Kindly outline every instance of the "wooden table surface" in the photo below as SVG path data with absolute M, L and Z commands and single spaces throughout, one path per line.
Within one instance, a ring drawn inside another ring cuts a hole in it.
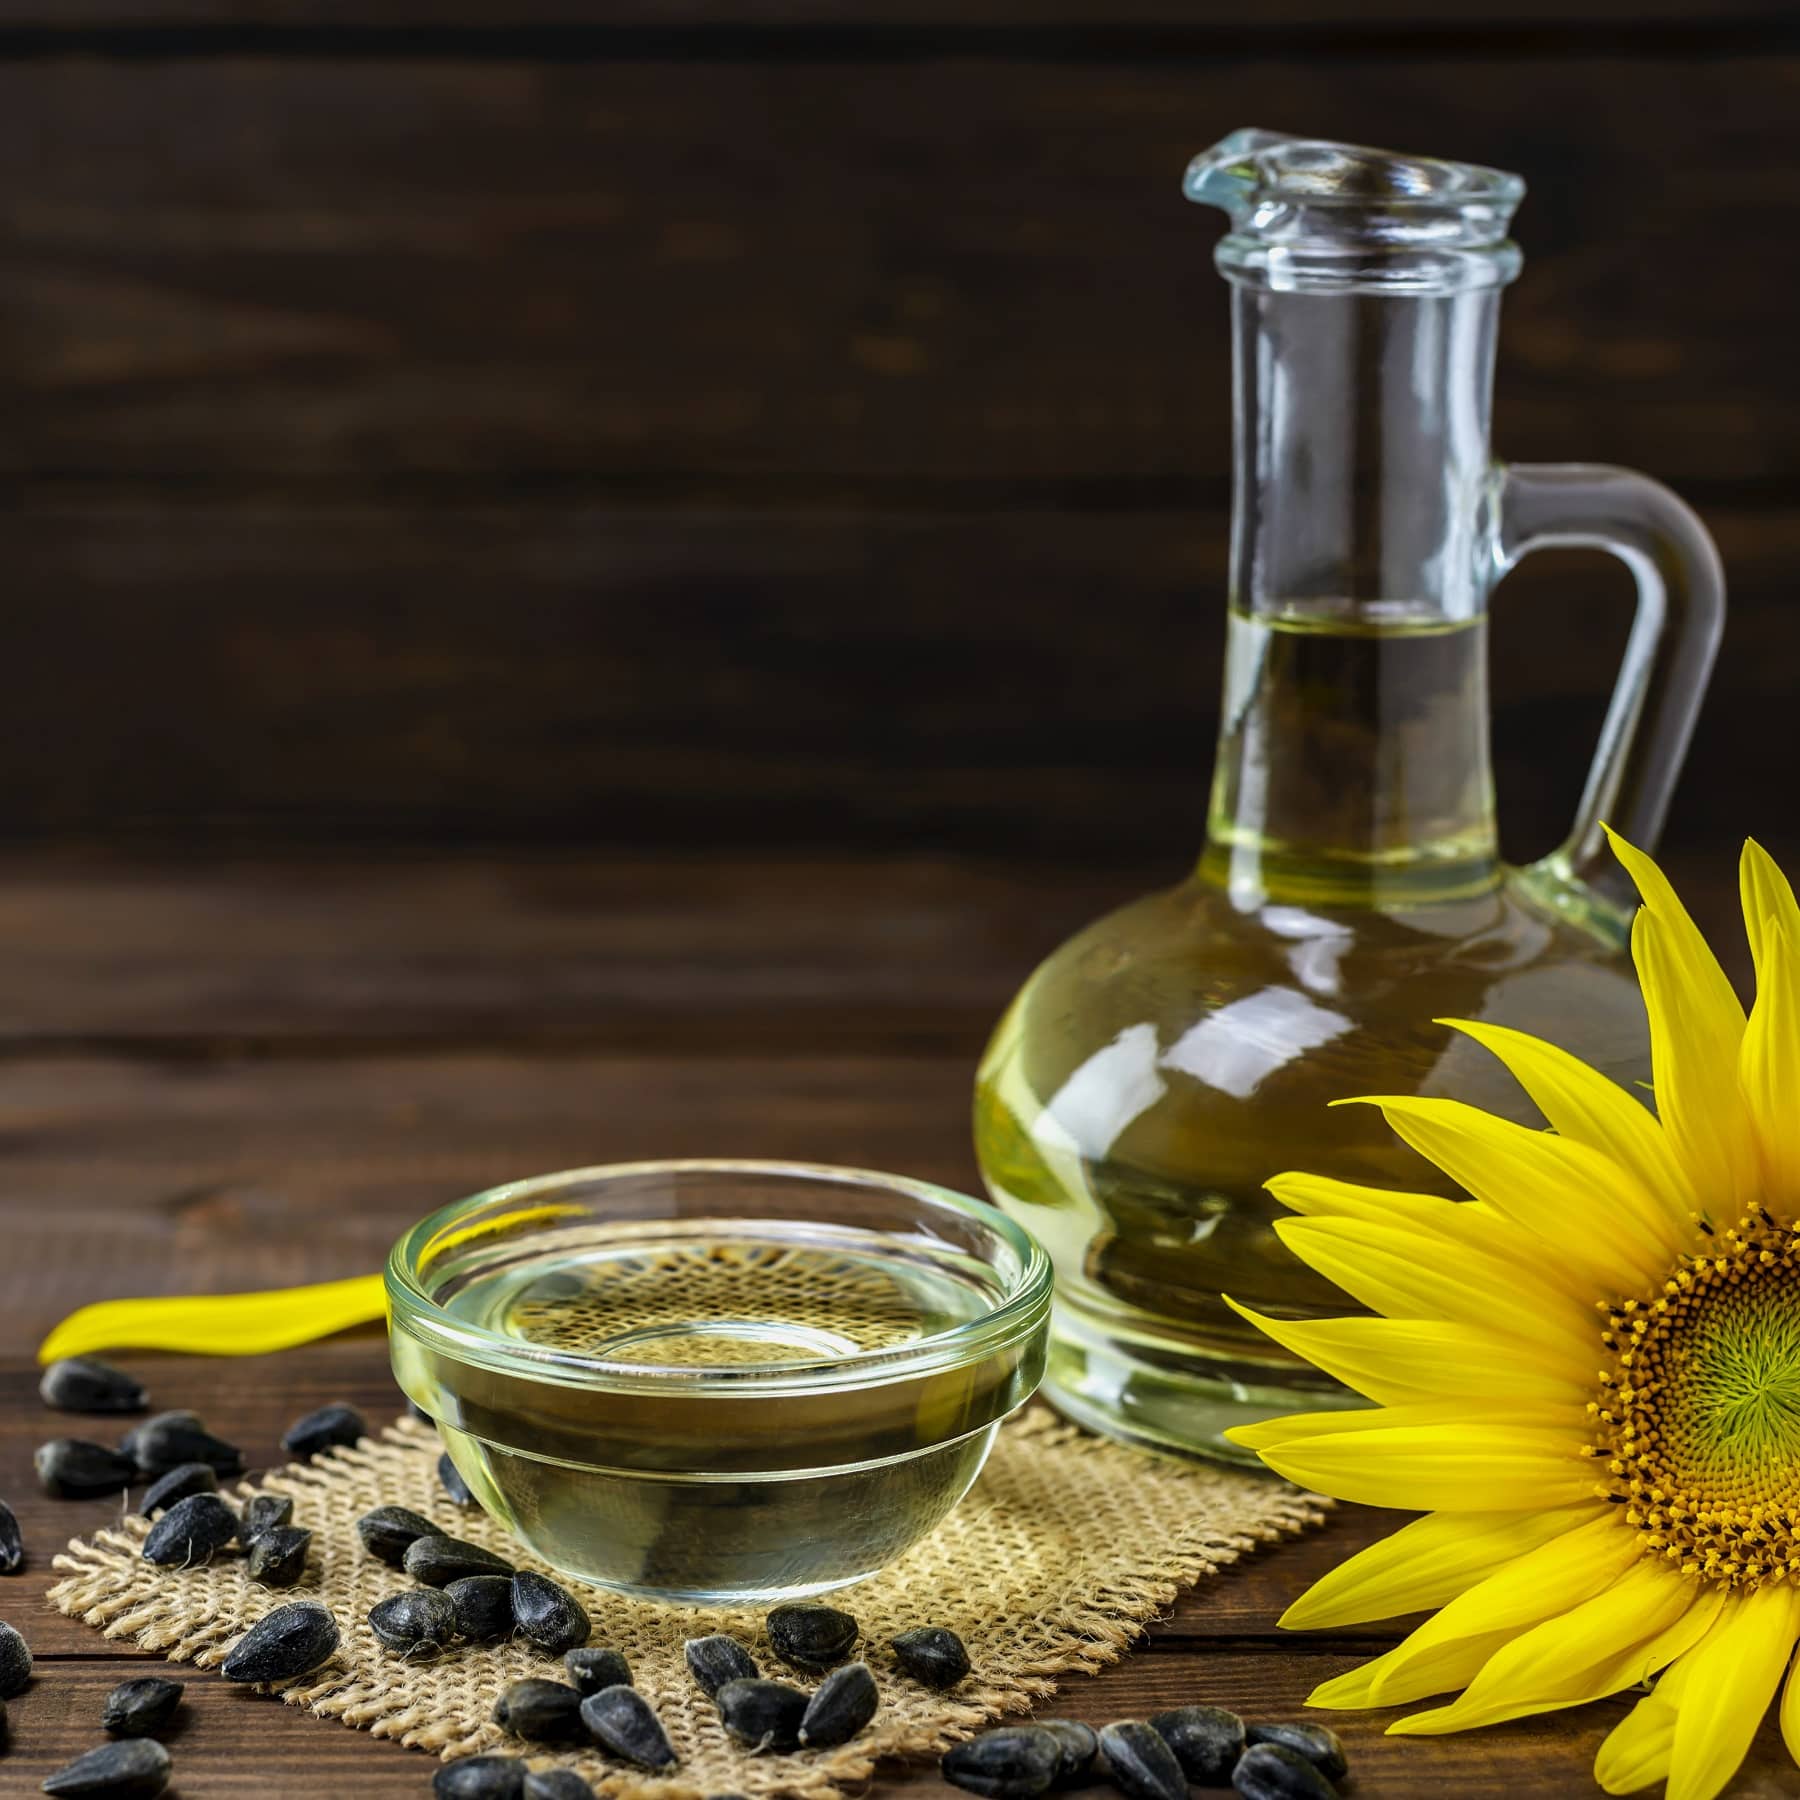
M 500 853 L 482 860 L 246 861 L 194 870 L 15 855 L 0 868 L 0 1490 L 20 1515 L 31 1557 L 24 1575 L 0 1582 L 0 1615 L 23 1629 L 38 1658 L 37 1680 L 12 1706 L 0 1795 L 29 1795 L 48 1771 L 97 1740 L 101 1695 L 150 1659 L 47 1611 L 41 1599 L 61 1542 L 114 1516 L 118 1502 L 56 1503 L 38 1493 L 30 1453 L 41 1439 L 86 1428 L 39 1405 L 31 1352 L 41 1332 L 77 1303 L 110 1295 L 271 1285 L 374 1271 L 396 1231 L 429 1207 L 498 1178 L 579 1163 L 676 1153 L 786 1156 L 889 1167 L 966 1186 L 975 1182 L 965 1123 L 969 1079 L 985 1030 L 1033 958 L 1098 909 L 1143 885 L 1113 874 L 900 861 L 847 864 L 527 859 Z M 1349 1508 L 1318 1534 L 1252 1558 L 1187 1597 L 1113 1670 L 1067 1682 L 1054 1709 L 1097 1723 L 1190 1700 L 1229 1704 L 1257 1717 L 1293 1716 L 1312 1685 L 1394 1640 L 1393 1627 L 1291 1638 L 1273 1622 L 1300 1587 L 1394 1519 Z M 190 1672 L 186 1721 L 172 1739 L 179 1796 L 426 1795 L 431 1761 Z M 1597 1742 L 1626 1703 L 1438 1740 L 1384 1740 L 1382 1716 L 1338 1718 L 1359 1796 L 1585 1794 Z M 311 1405 L 343 1397 L 375 1417 L 398 1404 L 378 1333 L 249 1363 L 130 1356 L 159 1405 L 197 1407 L 259 1467 L 278 1460 L 282 1428 Z M 1796 1772 L 1766 1728 L 1733 1794 L 1792 1795 Z M 878 1792 L 950 1793 L 924 1765 L 884 1771 Z

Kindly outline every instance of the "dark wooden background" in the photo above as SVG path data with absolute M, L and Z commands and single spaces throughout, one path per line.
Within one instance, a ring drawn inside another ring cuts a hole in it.
M 1678 859 L 1699 863 L 1753 828 L 1794 852 L 1787 705 L 1800 635 L 1800 361 L 1792 352 L 1800 169 L 1800 18 L 1774 0 L 1265 0 L 355 0 L 0 0 L 0 669 L 0 833 L 178 848 L 345 843 L 937 851 L 1179 869 L 1197 843 L 1216 716 L 1229 446 L 1225 290 L 1209 262 L 1220 219 L 1179 199 L 1184 159 L 1234 125 L 1258 123 L 1485 160 L 1526 174 L 1525 274 L 1507 298 L 1496 441 L 1508 457 L 1623 460 L 1676 484 L 1715 528 L 1732 575 L 1732 617 L 1715 693 L 1671 829 Z M 1555 842 L 1571 810 L 1622 637 L 1629 583 L 1601 558 L 1573 558 L 1515 576 L 1497 601 L 1498 769 L 1509 848 L 1522 858 Z

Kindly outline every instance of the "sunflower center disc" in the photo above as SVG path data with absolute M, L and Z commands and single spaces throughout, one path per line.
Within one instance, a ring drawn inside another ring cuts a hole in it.
M 1599 1427 L 1593 1451 L 1614 1478 L 1605 1491 L 1642 1535 L 1645 1550 L 1729 1587 L 1751 1587 L 1800 1573 L 1800 1237 L 1757 1213 L 1713 1239 L 1707 1254 L 1683 1260 L 1656 1297 L 1611 1308 L 1603 1340 L 1612 1358 L 1593 1409 Z

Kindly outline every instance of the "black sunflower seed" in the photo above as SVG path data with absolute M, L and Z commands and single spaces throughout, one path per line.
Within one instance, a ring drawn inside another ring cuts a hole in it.
M 716 1698 L 719 1689 L 728 1681 L 758 1679 L 760 1672 L 750 1653 L 736 1640 L 725 1634 L 715 1634 L 685 1641 L 684 1654 L 687 1666 L 695 1681 L 708 1696 Z
M 754 1752 L 795 1750 L 799 1745 L 799 1731 L 808 1706 L 808 1695 L 784 1683 L 765 1679 L 737 1679 L 722 1684 L 714 1698 L 727 1731 Z
M 1085 1784 L 1094 1767 L 1098 1749 L 1098 1740 L 1093 1728 L 1080 1721 L 1064 1719 L 1044 1719 L 1035 1721 L 1038 1728 L 1048 1731 L 1058 1739 L 1061 1755 L 1054 1784 L 1061 1789 Z
M 1017 1726 L 989 1730 L 949 1749 L 940 1760 L 940 1773 L 954 1785 L 991 1800 L 1030 1800 L 1049 1791 L 1057 1776 L 1062 1754 L 1057 1735 L 1038 1726 Z
M 310 1412 L 290 1426 L 281 1441 L 284 1449 L 295 1457 L 311 1457 L 331 1448 L 353 1446 L 368 1434 L 367 1422 L 357 1409 L 343 1403 L 333 1403 Z
M 299 1582 L 304 1572 L 313 1533 L 308 1529 L 284 1525 L 271 1527 L 251 1541 L 246 1566 L 250 1579 L 266 1587 L 277 1589 L 291 1588 Z
M 370 1611 L 367 1619 L 379 1642 L 409 1659 L 424 1660 L 440 1655 L 457 1635 L 456 1607 L 447 1594 L 430 1587 L 401 1591 L 378 1602 Z
M 446 1450 L 437 1461 L 437 1473 L 440 1484 L 451 1501 L 459 1506 L 468 1507 L 475 1505 L 475 1499 L 467 1483 Z
M 1188 1780 L 1198 1785 L 1221 1786 L 1229 1784 L 1231 1773 L 1246 1745 L 1245 1723 L 1238 1714 L 1219 1707 L 1190 1705 L 1159 1713 L 1148 1722 L 1170 1747 Z
M 531 1571 L 519 1571 L 512 1578 L 512 1607 L 517 1628 L 531 1642 L 551 1655 L 559 1655 L 585 1644 L 591 1632 L 590 1617 L 574 1597 L 557 1584 Z
M 208 1464 L 195 1462 L 178 1465 L 148 1485 L 137 1510 L 142 1516 L 151 1517 L 191 1495 L 216 1492 L 218 1488 L 217 1472 Z
M 131 1484 L 137 1477 L 136 1465 L 126 1456 L 91 1441 L 64 1438 L 42 1444 L 34 1453 L 34 1465 L 41 1484 L 48 1493 L 57 1498 L 90 1498 L 117 1493 Z
M 523 1800 L 595 1800 L 593 1790 L 585 1780 L 572 1770 L 562 1769 L 551 1769 L 526 1773 L 523 1786 Z
M 537 1678 L 528 1678 L 515 1682 L 502 1693 L 492 1710 L 494 1722 L 515 1735 L 536 1742 L 555 1744 L 584 1742 L 586 1735 L 580 1711 L 583 1696 L 574 1688 L 558 1682 Z
M 47 1367 L 38 1386 L 45 1405 L 64 1412 L 109 1415 L 137 1413 L 146 1409 L 149 1400 L 143 1386 L 127 1374 L 97 1359 L 81 1357 L 58 1360 Z
M 324 1663 L 337 1650 L 340 1632 L 330 1612 L 315 1603 L 295 1602 L 279 1606 L 256 1623 L 238 1641 L 219 1668 L 224 1679 L 241 1683 L 270 1683 L 294 1681 Z
M 406 1552 L 418 1538 L 443 1535 L 439 1527 L 421 1515 L 401 1506 L 383 1505 L 363 1514 L 355 1523 L 364 1548 L 390 1566 L 398 1569 L 403 1566 Z
M 511 1636 L 514 1629 L 511 1579 L 505 1575 L 488 1574 L 457 1578 L 442 1590 L 454 1605 L 457 1628 L 461 1636 L 476 1644 L 498 1642 Z
M 22 1635 L 12 1625 L 0 1620 L 0 1700 L 9 1699 L 22 1692 L 30 1680 L 33 1666 L 31 1653 Z
M 825 1678 L 808 1703 L 797 1734 L 802 1748 L 830 1747 L 846 1743 L 867 1725 L 876 1713 L 880 1699 L 872 1673 L 866 1663 L 856 1662 L 841 1666 Z
M 245 1506 L 239 1532 L 239 1542 L 248 1549 L 261 1534 L 274 1529 L 291 1525 L 294 1512 L 294 1501 L 290 1496 L 262 1493 L 252 1497 Z
M 1249 1746 L 1234 1768 L 1231 1779 L 1233 1789 L 1245 1800 L 1336 1800 L 1337 1791 L 1332 1782 L 1306 1757 L 1282 1745 L 1267 1743 Z
M 21 1530 L 13 1510 L 4 1502 L 0 1500 L 0 1575 L 17 1574 L 24 1566 L 25 1554 Z
M 646 1769 L 657 1770 L 674 1766 L 678 1759 L 662 1725 L 649 1703 L 633 1687 L 618 1685 L 583 1698 L 580 1707 L 581 1719 L 593 1740 L 610 1753 Z
M 465 1758 L 441 1767 L 433 1777 L 432 1791 L 437 1800 L 522 1800 L 526 1770 L 524 1764 L 515 1757 L 489 1754 Z
M 453 1580 L 480 1574 L 512 1574 L 512 1565 L 504 1558 L 479 1546 L 442 1536 L 421 1536 L 408 1547 L 402 1562 L 403 1570 L 414 1579 L 432 1587 L 443 1587 Z
M 770 1611 L 766 1623 L 771 1648 L 779 1659 L 806 1672 L 823 1673 L 845 1660 L 856 1642 L 859 1628 L 853 1615 L 822 1605 L 787 1604 Z
M 41 1783 L 43 1793 L 72 1800 L 152 1800 L 167 1788 L 172 1763 L 168 1751 L 154 1739 L 141 1738 L 106 1744 L 73 1760 Z
M 127 1433 L 121 1444 L 121 1453 L 132 1458 L 141 1474 L 157 1477 L 188 1462 L 205 1462 L 221 1475 L 240 1473 L 245 1465 L 241 1450 L 208 1432 L 196 1414 L 186 1410 L 157 1414 Z
M 158 1565 L 188 1567 L 205 1564 L 236 1537 L 240 1523 L 237 1513 L 215 1493 L 197 1493 L 175 1503 L 153 1524 L 141 1550 L 144 1559 Z
M 1187 1783 L 1179 1763 L 1169 1745 L 1146 1722 L 1129 1720 L 1106 1725 L 1098 1734 L 1100 1754 L 1112 1783 L 1131 1800 L 1187 1800 Z
M 120 1683 L 109 1692 L 103 1705 L 101 1720 L 104 1729 L 117 1736 L 130 1738 L 155 1737 L 167 1726 L 182 1699 L 185 1684 L 160 1677 L 142 1677 Z
M 943 1689 L 953 1686 L 969 1673 L 971 1664 L 964 1645 L 955 1632 L 943 1627 L 919 1627 L 903 1633 L 890 1641 L 890 1646 L 903 1670 L 915 1679 L 932 1688 Z
M 1347 1774 L 1347 1759 L 1341 1740 L 1329 1728 L 1309 1722 L 1276 1722 L 1250 1727 L 1246 1734 L 1247 1745 L 1274 1744 L 1290 1750 L 1306 1758 L 1328 1778 L 1334 1781 L 1340 1780 Z
M 632 1685 L 632 1672 L 624 1654 L 616 1649 L 603 1647 L 585 1647 L 568 1650 L 563 1660 L 571 1683 L 584 1696 L 618 1685 Z

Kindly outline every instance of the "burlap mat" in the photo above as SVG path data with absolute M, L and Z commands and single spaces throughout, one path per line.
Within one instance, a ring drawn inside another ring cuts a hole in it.
M 1002 1429 L 981 1480 L 938 1531 L 891 1567 L 833 1599 L 857 1616 L 884 1702 L 875 1722 L 851 1744 L 834 1750 L 754 1757 L 733 1744 L 683 1665 L 684 1638 L 728 1630 L 751 1647 L 765 1673 L 787 1675 L 768 1653 L 758 1612 L 668 1607 L 583 1589 L 596 1643 L 622 1649 L 682 1758 L 674 1779 L 647 1779 L 589 1752 L 530 1752 L 533 1766 L 575 1766 L 603 1795 L 668 1800 L 715 1794 L 826 1800 L 871 1774 L 876 1758 L 938 1750 L 1003 1713 L 1024 1710 L 1070 1671 L 1091 1672 L 1119 1659 L 1145 1622 L 1189 1585 L 1255 1548 L 1320 1520 L 1319 1501 L 1263 1478 L 1147 1456 L 1073 1429 L 1038 1407 Z M 239 1486 L 235 1499 L 263 1490 L 294 1496 L 296 1522 L 315 1531 L 307 1577 L 289 1594 L 253 1586 L 235 1554 L 193 1571 L 159 1570 L 138 1554 L 148 1525 L 134 1516 L 59 1555 L 49 1601 L 65 1614 L 177 1660 L 212 1667 L 247 1626 L 286 1599 L 315 1599 L 332 1609 L 344 1636 L 333 1662 L 280 1697 L 313 1713 L 450 1757 L 491 1749 L 526 1750 L 489 1721 L 495 1696 L 524 1675 L 559 1676 L 557 1663 L 522 1642 L 454 1651 L 431 1664 L 408 1663 L 380 1646 L 365 1620 L 371 1605 L 409 1583 L 362 1549 L 353 1521 L 376 1504 L 398 1503 L 426 1514 L 448 1531 L 551 1574 L 478 1510 L 452 1506 L 435 1483 L 436 1436 L 429 1428 L 406 1418 L 374 1440 Z M 898 1671 L 886 1641 L 919 1624 L 949 1625 L 967 1644 L 974 1671 L 951 1695 L 930 1692 Z

